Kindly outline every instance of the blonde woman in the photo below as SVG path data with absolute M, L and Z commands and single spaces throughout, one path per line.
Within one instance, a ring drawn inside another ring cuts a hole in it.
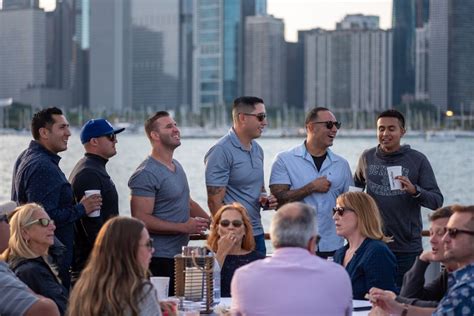
M 34 203 L 30 203 L 16 208 L 10 218 L 10 236 L 7 248 L 1 256 L 9 265 L 11 269 L 18 277 L 22 281 L 32 290 L 37 294 L 49 298 L 55 302 L 61 315 L 65 314 L 67 303 L 67 290 L 62 286 L 53 266 L 50 263 L 48 259 L 48 249 L 54 242 L 54 232 L 56 228 L 54 222 L 40 205 Z
M 370 288 L 375 287 L 398 292 L 395 282 L 396 272 L 396 260 L 394 255 L 386 244 L 391 240 L 382 233 L 382 220 L 377 206 L 373 198 L 364 192 L 346 192 L 338 197 L 336 201 L 336 205 L 333 210 L 333 217 L 336 227 L 336 233 L 347 240 L 347 245 L 337 250 L 334 256 L 334 261 L 344 266 L 349 274 L 351 279 L 354 299 L 364 299 Z
M 230 297 L 230 286 L 233 275 L 236 269 L 253 261 L 266 257 L 255 250 L 255 242 L 253 237 L 252 228 L 246 209 L 240 203 L 232 203 L 221 207 L 213 217 L 213 223 L 207 242 L 208 247 L 216 254 L 216 258 L 221 268 L 221 297 Z
M 143 315 L 162 315 L 157 298 L 157 293 L 151 283 L 146 279 L 148 268 L 154 249 L 149 234 L 142 221 L 133 218 L 123 217 L 116 217 L 106 222 L 99 232 L 87 264 L 72 291 L 68 309 L 68 316 L 80 316 L 85 315 L 92 316 L 107 315 L 111 316 L 130 315 L 134 316 Z

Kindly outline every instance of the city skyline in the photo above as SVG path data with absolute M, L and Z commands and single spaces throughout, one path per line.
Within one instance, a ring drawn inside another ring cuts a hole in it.
M 380 17 L 380 28 L 385 29 L 391 28 L 392 0 L 267 0 L 267 10 L 268 14 L 273 15 L 277 18 L 283 19 L 285 24 L 285 40 L 291 42 L 297 42 L 297 30 L 307 30 L 318 27 L 330 30 L 335 29 L 336 22 L 342 20 L 346 14 L 352 14 L 377 15 Z M 55 5 L 55 0 L 40 0 L 40 6 L 47 11 L 53 10 Z

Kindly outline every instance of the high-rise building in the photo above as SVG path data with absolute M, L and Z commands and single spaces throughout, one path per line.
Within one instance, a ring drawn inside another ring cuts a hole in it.
M 285 87 L 286 75 L 286 69 L 285 65 L 286 59 L 284 32 L 284 24 L 282 19 L 278 19 L 271 16 L 248 16 L 245 22 L 245 67 L 244 94 L 262 97 L 268 107 L 282 108 L 286 101 L 286 91 Z
M 393 45 L 393 106 L 402 103 L 402 99 L 407 95 L 414 95 L 415 85 L 415 38 L 416 16 L 416 11 L 415 0 L 393 0 L 392 13 Z
M 441 0 L 431 0 L 430 4 L 429 63 L 429 94 L 431 102 L 437 106 L 442 112 L 448 109 L 458 113 L 471 109 L 474 105 L 474 76 L 474 60 L 472 56 L 474 49 L 474 21 L 471 15 L 474 10 L 474 1 L 462 0 L 445 1 Z
M 0 43 L 2 43 L 0 51 L 0 98 L 12 98 L 17 101 L 21 101 L 21 90 L 36 87 L 44 87 L 46 83 L 46 13 L 42 10 L 35 7 L 22 9 L 14 8 L 10 10 L 6 8 L 0 11 Z
M 258 10 L 266 10 L 266 1 L 260 0 L 229 0 L 225 1 L 215 0 L 197 0 L 194 7 L 193 62 L 193 111 L 200 112 L 202 108 L 214 109 L 223 108 L 225 104 L 229 104 L 243 92 L 243 58 L 245 42 L 243 33 L 245 16 L 262 15 L 267 14 Z
M 371 112 L 386 109 L 391 106 L 392 92 L 391 80 L 392 76 L 392 31 L 376 30 L 362 30 L 357 25 L 354 29 L 343 29 L 332 31 L 317 29 L 305 33 L 305 109 L 308 110 L 316 105 L 328 107 L 342 113 L 347 113 L 361 111 Z
M 39 7 L 39 0 L 3 0 L 2 5 L 2 10 L 21 9 L 34 8 L 38 9 Z

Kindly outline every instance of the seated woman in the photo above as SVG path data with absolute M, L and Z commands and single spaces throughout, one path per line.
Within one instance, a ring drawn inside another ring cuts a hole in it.
M 22 281 L 35 293 L 51 299 L 55 302 L 61 315 L 65 313 L 67 305 L 67 290 L 61 284 L 54 266 L 49 262 L 48 255 L 48 248 L 54 244 L 54 232 L 56 228 L 54 222 L 40 205 L 34 203 L 30 203 L 16 208 L 10 218 L 10 236 L 8 247 L 1 256 L 9 264 L 11 269 L 18 277 Z
M 382 221 L 378 208 L 374 199 L 364 192 L 346 192 L 338 197 L 336 201 L 336 206 L 333 210 L 333 217 L 336 227 L 336 232 L 339 236 L 343 236 L 347 241 L 347 245 L 337 250 L 334 256 L 334 261 L 344 266 L 349 274 L 351 279 L 354 299 L 364 299 L 364 295 L 373 287 L 377 287 L 387 290 L 396 291 L 395 277 L 396 273 L 396 260 L 394 255 L 386 245 L 391 239 L 385 236 L 382 231 Z
M 149 264 L 154 250 L 152 241 L 143 222 L 137 219 L 119 216 L 109 220 L 103 226 L 99 232 L 89 259 L 71 293 L 68 311 L 68 316 L 77 316 L 88 315 L 92 316 L 107 315 L 162 315 L 157 297 L 157 293 L 152 284 L 146 279 Z
M 252 231 L 252 226 L 248 217 L 246 209 L 240 203 L 233 203 L 220 208 L 213 218 L 213 224 L 207 242 L 208 247 L 216 254 L 216 258 L 221 268 L 221 297 L 230 297 L 230 286 L 233 275 L 236 269 L 255 260 L 264 258 L 265 256 L 255 251 L 255 243 Z

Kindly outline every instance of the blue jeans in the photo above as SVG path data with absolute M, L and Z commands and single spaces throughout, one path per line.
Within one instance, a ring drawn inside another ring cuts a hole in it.
M 415 261 L 416 257 L 420 255 L 420 252 L 408 253 L 393 252 L 396 257 L 397 263 L 397 267 L 396 284 L 399 289 L 401 288 L 403 282 L 403 278 L 405 274 L 413 265 Z
M 260 235 L 254 236 L 254 241 L 255 239 L 256 246 L 255 250 L 260 253 L 266 256 L 266 251 L 265 238 L 264 234 L 262 234 Z

